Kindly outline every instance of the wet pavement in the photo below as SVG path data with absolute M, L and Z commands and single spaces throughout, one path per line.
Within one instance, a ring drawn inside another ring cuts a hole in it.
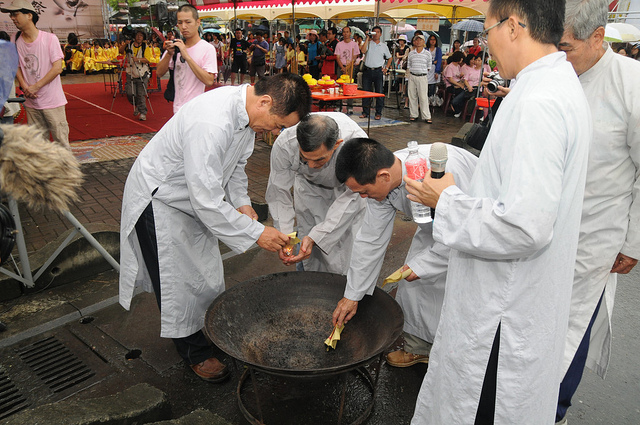
M 4 403 L 0 392 L 0 418 L 14 410 L 27 409 L 62 400 L 85 400 L 117 393 L 138 383 L 148 383 L 166 394 L 171 406 L 171 418 L 181 417 L 198 408 L 210 410 L 231 424 L 247 424 L 236 400 L 237 385 L 244 368 L 222 352 L 218 352 L 219 358 L 232 369 L 230 378 L 222 384 L 211 384 L 198 379 L 177 355 L 171 341 L 159 338 L 159 314 L 153 294 L 141 294 L 135 297 L 129 313 L 117 303 L 117 274 L 108 270 L 81 281 L 56 286 L 56 281 L 41 283 L 37 292 L 0 303 L 0 319 L 8 328 L 0 334 L 0 383 L 9 383 L 18 395 L 10 408 Z M 612 366 L 605 382 L 588 370 L 569 413 L 570 424 L 640 424 L 640 372 L 638 330 L 640 319 L 639 271 L 634 271 L 629 275 L 620 277 L 615 311 Z M 257 376 L 267 424 L 337 423 L 340 382 L 336 379 L 313 382 L 288 382 Z M 123 185 L 134 159 L 126 159 L 82 165 L 87 179 L 80 194 L 82 200 L 71 210 L 83 224 L 94 223 L 118 226 Z M 365 423 L 378 425 L 408 424 L 427 366 L 422 364 L 404 369 L 391 368 L 384 363 L 380 369 L 372 413 Z M 431 143 L 436 141 L 449 142 L 463 122 L 436 110 L 433 125 L 418 123 L 371 129 L 370 135 L 393 150 L 404 148 L 409 140 Z M 253 249 L 239 256 L 226 255 L 224 261 L 227 288 L 256 276 L 289 270 L 271 253 Z M 60 236 L 66 225 L 55 213 L 27 211 L 20 207 L 29 224 L 25 231 L 30 250 L 36 250 Z M 247 167 L 250 196 L 254 202 L 263 202 L 268 175 L 270 147 L 259 140 Z M 402 264 L 415 227 L 399 214 L 381 274 L 383 278 Z M 345 419 L 350 420 L 371 402 L 371 393 L 361 375 L 350 374 L 347 379 Z M 255 413 L 252 385 L 243 385 L 243 399 L 248 409 Z M 384 116 L 408 121 L 408 110 L 385 108 Z M 58 364 L 74 365 L 69 372 L 61 373 Z

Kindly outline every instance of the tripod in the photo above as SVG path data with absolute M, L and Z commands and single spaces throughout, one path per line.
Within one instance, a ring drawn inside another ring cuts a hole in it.
M 122 83 L 124 75 L 127 69 L 136 69 L 138 76 L 142 76 L 141 69 L 137 63 L 133 59 L 133 53 L 129 44 L 125 49 L 128 66 L 123 66 L 118 79 L 118 87 L 123 87 L 126 94 L 126 89 Z M 136 103 L 136 91 L 134 83 L 134 79 L 130 74 L 128 80 L 125 84 L 130 83 L 133 102 L 134 114 L 137 110 Z M 146 85 L 143 77 L 139 77 L 143 82 L 142 86 L 144 93 L 144 98 L 148 101 L 151 112 L 155 114 L 151 103 L 149 97 Z M 118 91 L 116 89 L 113 96 L 110 111 L 111 113 Z

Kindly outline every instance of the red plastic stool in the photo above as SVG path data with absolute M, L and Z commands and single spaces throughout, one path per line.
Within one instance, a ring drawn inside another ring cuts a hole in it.
M 495 99 L 490 99 L 483 97 L 479 97 L 481 98 L 476 98 L 476 104 L 471 114 L 469 123 L 475 122 L 476 114 L 479 108 L 483 108 L 484 118 L 486 118 L 488 114 L 489 110 L 488 108 L 492 107 L 495 103 Z

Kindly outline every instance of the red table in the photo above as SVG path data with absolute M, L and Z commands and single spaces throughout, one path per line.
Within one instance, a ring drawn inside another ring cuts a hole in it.
M 385 94 L 360 90 L 356 90 L 356 92 L 354 95 L 334 94 L 324 93 L 312 92 L 312 99 L 317 100 L 322 100 L 326 102 L 341 100 L 357 99 L 370 98 L 385 97 Z M 370 113 L 368 117 L 367 134 L 369 134 L 370 126 Z

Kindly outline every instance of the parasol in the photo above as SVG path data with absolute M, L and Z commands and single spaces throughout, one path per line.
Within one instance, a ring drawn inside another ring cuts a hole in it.
M 629 42 L 640 41 L 640 29 L 630 24 L 624 23 L 611 23 L 606 25 L 605 30 L 605 41 L 614 42 Z
M 469 32 L 482 32 L 484 29 L 484 23 L 474 20 L 465 20 L 467 21 L 462 21 L 455 24 L 451 26 L 451 30 L 457 30 Z

